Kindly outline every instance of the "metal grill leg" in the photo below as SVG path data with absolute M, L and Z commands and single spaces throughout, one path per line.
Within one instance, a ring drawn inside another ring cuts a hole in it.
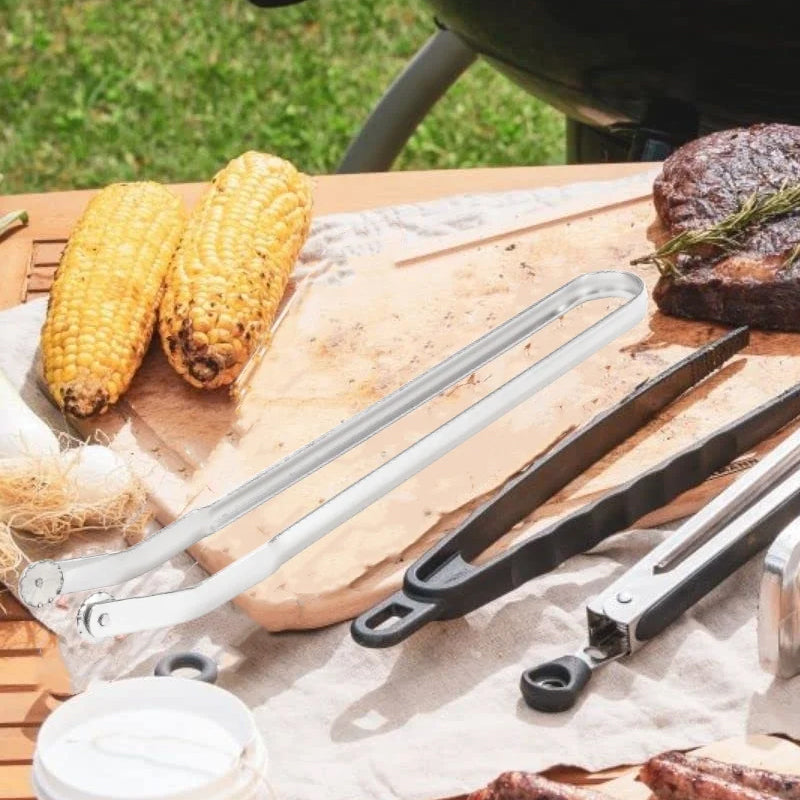
M 353 173 L 388 170 L 418 125 L 437 101 L 458 78 L 476 60 L 476 53 L 451 31 L 440 30 L 426 42 L 388 89 L 373 110 L 361 130 L 352 141 L 338 169 L 337 173 Z

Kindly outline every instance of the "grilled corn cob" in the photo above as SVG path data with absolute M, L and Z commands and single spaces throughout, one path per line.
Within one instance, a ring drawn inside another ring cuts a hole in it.
M 127 388 L 144 355 L 152 334 L 165 276 L 185 223 L 185 216 L 180 199 L 166 188 L 155 182 L 108 185 L 90 201 L 68 242 L 55 275 L 41 337 L 41 347 L 45 380 L 56 402 L 67 413 L 81 418 L 104 412 Z
M 308 232 L 311 210 L 311 182 L 288 162 L 268 154 L 248 152 L 233 160 L 213 178 L 212 185 L 191 214 L 167 278 L 166 287 L 159 311 L 159 328 L 163 349 L 174 368 L 193 386 L 212 389 L 232 383 L 257 347 L 266 343 L 295 261 Z

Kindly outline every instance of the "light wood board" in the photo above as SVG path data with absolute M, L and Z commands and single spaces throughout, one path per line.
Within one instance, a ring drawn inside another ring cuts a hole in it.
M 114 447 L 130 455 L 147 484 L 161 521 L 166 524 L 192 507 L 208 503 L 581 273 L 605 269 L 627 269 L 632 257 L 648 251 L 653 211 L 649 201 L 639 201 L 402 267 L 394 266 L 396 253 L 348 264 L 337 282 L 321 281 L 303 293 L 276 335 L 270 351 L 253 376 L 248 395 L 237 409 L 224 395 L 194 391 L 172 372 L 158 348 L 153 348 L 121 405 L 97 422 Z M 661 316 L 653 308 L 646 322 L 292 560 L 276 574 L 236 599 L 244 610 L 269 630 L 319 627 L 352 617 L 397 588 L 407 565 L 534 456 L 647 379 L 723 332 L 719 327 Z M 213 573 L 252 550 L 328 498 L 565 341 L 613 307 L 614 301 L 593 303 L 577 309 L 439 398 L 228 528 L 191 548 L 192 555 Z M 629 478 L 794 383 L 800 367 L 800 339 L 797 335 L 755 334 L 749 350 L 584 475 L 534 516 L 538 523 L 566 511 Z M 712 480 L 642 524 L 671 520 L 692 511 L 727 484 L 729 476 Z M 644 266 L 638 270 L 652 289 L 656 271 Z M 501 549 L 513 541 L 517 531 L 498 544 Z

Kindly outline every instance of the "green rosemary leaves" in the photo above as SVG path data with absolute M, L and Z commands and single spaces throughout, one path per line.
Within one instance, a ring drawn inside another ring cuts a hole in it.
M 657 267 L 662 275 L 680 275 L 676 265 L 677 255 L 708 248 L 726 253 L 735 251 L 747 234 L 756 226 L 777 217 L 800 210 L 800 184 L 790 185 L 785 181 L 777 191 L 767 194 L 755 193 L 744 200 L 738 210 L 708 228 L 682 232 L 666 242 L 651 254 L 631 260 L 632 265 L 651 263 Z M 792 251 L 784 266 L 789 266 L 800 257 L 800 243 Z

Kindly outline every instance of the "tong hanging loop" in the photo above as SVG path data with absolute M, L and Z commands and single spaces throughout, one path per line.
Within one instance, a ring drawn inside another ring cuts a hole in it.
M 521 676 L 520 689 L 527 705 L 542 710 L 554 712 L 564 711 L 572 706 L 591 677 L 592 669 L 585 660 L 576 656 L 564 656 L 564 657 L 525 671 Z

